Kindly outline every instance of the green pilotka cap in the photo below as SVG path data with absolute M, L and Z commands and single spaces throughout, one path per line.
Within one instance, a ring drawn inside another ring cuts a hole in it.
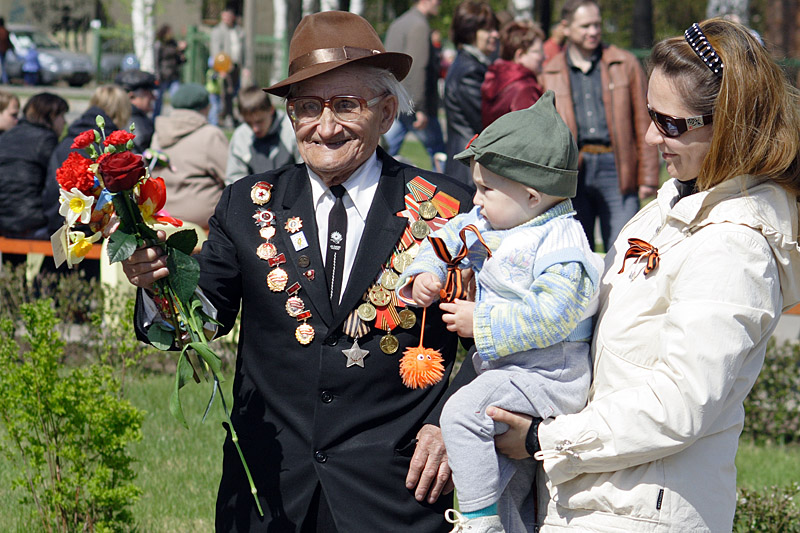
M 556 110 L 554 102 L 554 93 L 548 89 L 537 102 L 527 109 L 507 113 L 493 122 L 468 144 L 465 150 L 455 155 L 455 159 L 469 166 L 470 158 L 474 157 L 476 162 L 498 175 L 523 184 L 543 193 L 559 197 L 572 198 L 576 195 L 579 151 L 571 132 Z

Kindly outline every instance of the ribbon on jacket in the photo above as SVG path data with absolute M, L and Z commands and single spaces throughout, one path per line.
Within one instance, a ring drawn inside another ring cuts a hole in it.
M 637 258 L 641 257 L 646 258 L 647 262 L 644 270 L 644 274 L 647 275 L 658 266 L 660 260 L 657 248 L 643 240 L 636 238 L 628 238 L 629 248 L 626 252 L 623 260 L 622 267 L 618 273 L 621 274 L 624 270 L 626 261 L 630 258 Z
M 479 241 L 485 247 L 489 259 L 492 256 L 491 251 L 475 225 L 471 224 L 461 229 L 459 235 L 462 242 L 462 246 L 459 252 L 455 256 L 451 256 L 442 238 L 433 236 L 428 237 L 434 252 L 439 259 L 447 264 L 447 275 L 444 288 L 440 290 L 440 300 L 445 303 L 451 302 L 455 299 L 462 299 L 466 297 L 466 291 L 462 281 L 460 263 L 467 255 L 469 251 L 466 241 L 466 234 L 469 230 L 474 233 Z

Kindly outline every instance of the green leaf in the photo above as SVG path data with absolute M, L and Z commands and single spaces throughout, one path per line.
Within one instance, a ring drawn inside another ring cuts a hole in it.
M 108 248 L 108 254 L 110 263 L 113 263 L 121 261 L 130 257 L 137 248 L 137 236 L 126 233 L 119 228 L 109 237 Z
M 170 272 L 169 281 L 172 288 L 177 296 L 182 302 L 186 302 L 190 300 L 199 282 L 200 270 L 197 260 L 175 248 L 169 248 L 167 260 L 167 265 Z
M 175 248 L 188 255 L 191 255 L 197 243 L 198 238 L 194 229 L 186 229 L 173 233 L 167 240 L 167 244 L 171 247 Z
M 215 376 L 221 380 L 221 359 L 211 350 L 209 346 L 201 342 L 193 342 L 188 344 L 188 347 L 194 349 L 197 353 L 209 366 Z
M 148 341 L 157 349 L 165 351 L 170 349 L 174 341 L 174 332 L 158 322 L 151 325 L 148 331 Z
M 190 363 L 184 352 L 182 351 L 177 365 L 175 385 L 169 401 L 169 409 L 174 418 L 184 425 L 188 430 L 188 424 L 183 413 L 180 397 L 180 389 L 193 377 L 193 371 Z

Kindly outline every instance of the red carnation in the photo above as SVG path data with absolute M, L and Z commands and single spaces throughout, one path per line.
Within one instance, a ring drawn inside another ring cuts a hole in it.
M 56 178 L 60 186 L 67 191 L 76 188 L 84 194 L 90 194 L 94 181 L 94 174 L 90 171 L 89 167 L 93 162 L 89 159 L 84 157 L 77 152 L 71 152 L 68 157 L 56 172 Z
M 106 138 L 103 142 L 104 146 L 115 145 L 126 145 L 128 141 L 134 139 L 135 135 L 131 133 L 121 130 L 116 130 L 106 137 Z
M 99 171 L 101 175 L 106 189 L 113 193 L 132 189 L 136 184 L 147 172 L 141 157 L 128 151 L 118 153 L 104 154 L 107 156 L 98 159 L 99 167 Z
M 75 138 L 70 148 L 77 149 L 83 149 L 89 146 L 94 142 L 95 138 L 95 130 L 86 130 L 75 137 Z

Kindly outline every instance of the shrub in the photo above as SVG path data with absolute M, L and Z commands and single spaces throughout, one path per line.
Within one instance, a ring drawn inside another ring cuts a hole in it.
M 794 499 L 800 492 L 800 483 L 795 482 L 790 485 L 783 487 L 774 487 L 768 488 L 761 492 L 752 491 L 745 488 L 739 489 L 739 498 L 738 498 L 733 530 L 737 533 L 754 532 L 772 533 L 776 532 L 787 533 L 800 533 L 800 509 Z
M 133 522 L 130 507 L 140 492 L 133 482 L 135 474 L 131 467 L 133 460 L 127 450 L 127 444 L 141 439 L 142 412 L 121 397 L 120 384 L 109 364 L 96 363 L 66 370 L 60 363 L 64 346 L 56 327 L 58 322 L 49 299 L 30 304 L 22 303 L 19 309 L 26 332 L 23 347 L 15 339 L 15 323 L 7 318 L 0 322 L 0 419 L 6 431 L 0 449 L 20 467 L 15 486 L 25 488 L 21 501 L 35 506 L 44 531 L 116 531 Z
M 779 346 L 771 339 L 766 352 L 765 363 L 753 388 L 744 403 L 746 414 L 743 433 L 760 442 L 767 440 L 778 442 L 791 442 L 800 441 L 800 344 L 787 342 Z

